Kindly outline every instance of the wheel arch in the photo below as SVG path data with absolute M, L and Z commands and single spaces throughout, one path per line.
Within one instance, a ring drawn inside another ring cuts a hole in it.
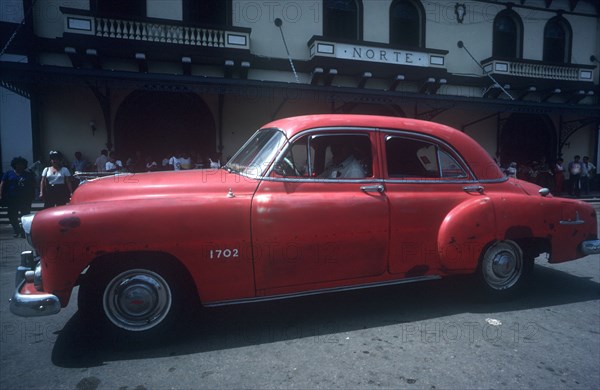
M 489 197 L 475 197 L 460 204 L 449 212 L 439 228 L 437 240 L 437 247 L 443 269 L 451 271 L 475 271 L 482 255 L 489 246 L 498 240 L 494 205 Z
M 78 284 L 85 283 L 97 273 L 116 265 L 117 262 L 119 266 L 129 263 L 132 267 L 147 266 L 168 267 L 170 271 L 175 271 L 178 278 L 180 278 L 187 293 L 194 295 L 189 298 L 196 298 L 200 304 L 198 289 L 190 271 L 177 257 L 167 252 L 155 251 L 128 251 L 124 252 L 104 253 L 94 258 L 89 264 L 81 275 Z

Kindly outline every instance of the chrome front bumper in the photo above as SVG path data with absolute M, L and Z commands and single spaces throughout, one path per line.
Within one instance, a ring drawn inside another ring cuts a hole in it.
M 46 316 L 55 314 L 59 312 L 61 308 L 60 301 L 58 297 L 52 294 L 44 293 L 31 293 L 27 294 L 21 292 L 26 284 L 34 284 L 36 262 L 31 251 L 26 251 L 21 253 L 21 265 L 17 268 L 16 277 L 16 289 L 10 301 L 10 310 L 13 314 L 24 317 Z
M 581 252 L 585 255 L 600 254 L 600 239 L 595 239 L 597 240 L 590 240 L 582 242 L 580 248 L 581 248 Z

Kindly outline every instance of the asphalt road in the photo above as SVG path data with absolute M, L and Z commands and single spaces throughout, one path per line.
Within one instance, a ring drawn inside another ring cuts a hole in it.
M 56 316 L 25 319 L 14 316 L 8 311 L 8 300 L 14 287 L 14 271 L 19 262 L 19 252 L 28 248 L 24 240 L 13 240 L 9 229 L 3 226 L 0 235 L 0 389 L 122 389 L 281 388 L 364 389 L 381 388 L 458 389 L 475 388 L 600 389 L 600 257 L 594 256 L 559 265 L 549 265 L 538 259 L 530 288 L 519 299 L 496 303 L 482 302 L 463 278 L 241 306 L 208 309 L 178 329 L 177 333 L 149 345 L 138 345 L 101 336 L 94 329 L 86 328 L 79 319 L 75 300 Z

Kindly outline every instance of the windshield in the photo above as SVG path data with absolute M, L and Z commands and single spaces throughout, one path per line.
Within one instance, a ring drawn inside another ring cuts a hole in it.
M 276 129 L 261 129 L 252 136 L 246 143 L 232 158 L 225 166 L 226 169 L 252 176 L 260 176 L 265 172 L 280 149 L 284 145 L 286 138 L 282 132 Z

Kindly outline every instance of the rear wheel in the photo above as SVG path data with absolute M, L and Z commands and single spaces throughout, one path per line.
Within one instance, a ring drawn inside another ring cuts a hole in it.
M 525 277 L 530 273 L 530 262 L 525 260 L 521 249 L 514 241 L 502 241 L 496 243 L 487 249 L 482 258 L 479 269 L 479 277 L 486 291 L 492 295 L 500 297 L 511 295 L 520 289 L 524 282 Z

